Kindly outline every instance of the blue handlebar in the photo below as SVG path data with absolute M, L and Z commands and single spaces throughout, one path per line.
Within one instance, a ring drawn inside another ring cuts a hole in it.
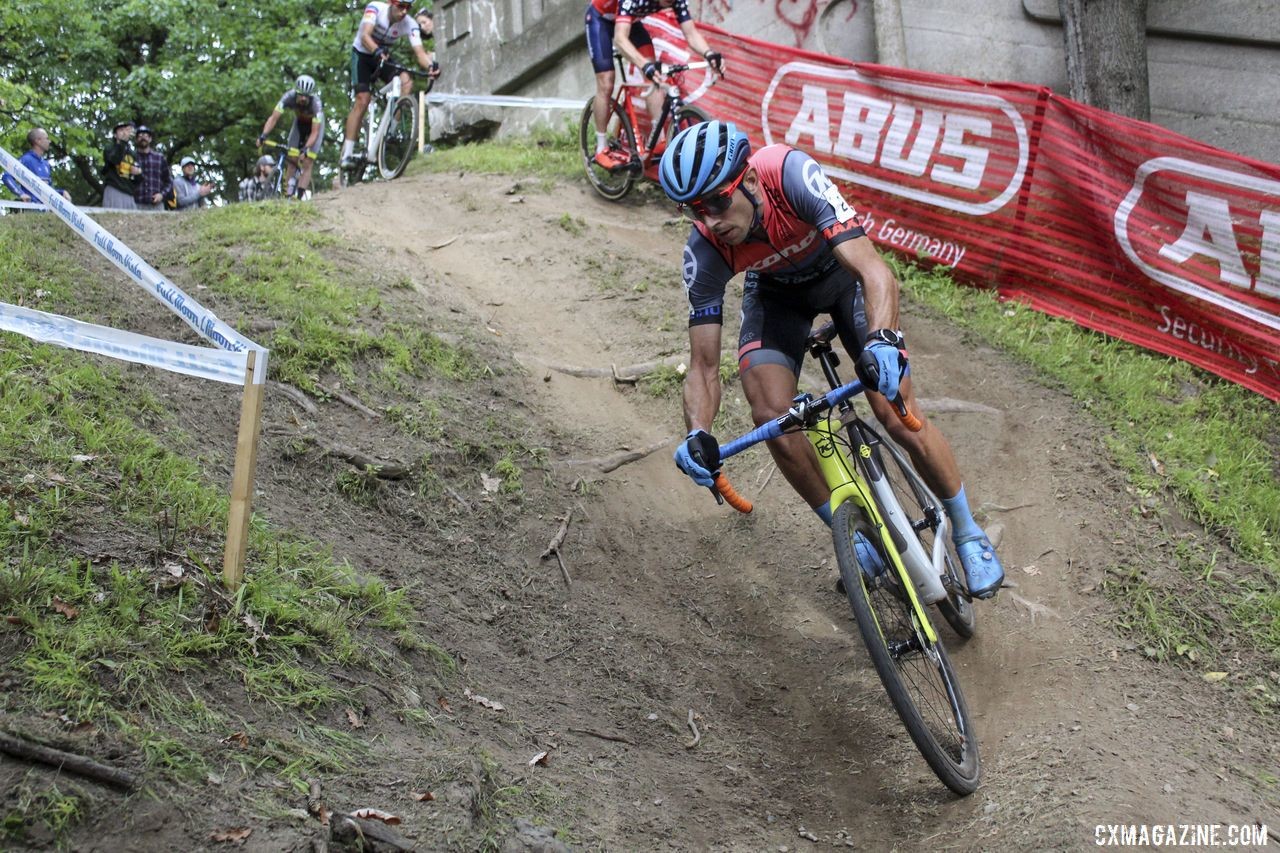
M 740 437 L 720 445 L 720 458 L 722 462 L 758 443 L 779 437 L 785 432 L 787 427 L 794 425 L 794 418 L 789 414 L 757 427 Z M 844 401 L 863 392 L 865 388 L 858 379 L 830 391 L 814 402 L 823 412 L 835 407 Z

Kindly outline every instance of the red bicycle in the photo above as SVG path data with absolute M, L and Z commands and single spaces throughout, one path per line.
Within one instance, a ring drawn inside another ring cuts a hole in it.
M 709 67 L 707 62 L 692 62 L 659 66 L 665 81 L 661 84 L 628 80 L 625 60 L 620 53 L 614 52 L 618 83 L 612 96 L 606 129 L 610 147 L 625 153 L 628 159 L 616 168 L 606 168 L 595 162 L 596 130 L 594 115 L 594 95 L 586 102 L 580 124 L 580 142 L 584 165 L 589 182 L 602 197 L 615 201 L 625 197 L 640 176 L 656 182 L 658 163 L 667 141 L 685 127 L 711 119 L 702 109 L 686 102 L 688 89 L 685 84 L 685 73 Z M 652 124 L 644 100 L 658 84 L 665 86 L 666 90 L 659 119 Z M 703 89 L 713 86 L 718 76 L 708 73 Z M 642 108 L 637 111 L 637 100 Z

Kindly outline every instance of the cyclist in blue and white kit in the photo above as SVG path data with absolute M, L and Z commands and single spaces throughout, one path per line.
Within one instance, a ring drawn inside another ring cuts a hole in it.
M 683 389 L 684 412 L 689 434 L 675 454 L 676 464 L 699 485 L 710 486 L 719 464 L 719 445 L 709 431 L 721 403 L 719 368 L 725 287 L 737 273 L 745 272 L 738 353 L 740 380 L 757 426 L 785 414 L 792 405 L 809 332 L 817 313 L 830 313 L 845 349 L 863 366 L 873 365 L 879 382 L 867 399 L 878 419 L 910 456 L 918 471 L 943 504 L 971 594 L 978 599 L 995 595 L 1005 575 L 992 543 L 973 518 L 953 451 L 942 432 L 921 414 L 915 400 L 898 313 L 898 281 L 863 230 L 860 218 L 810 155 L 777 143 L 752 154 L 748 138 L 733 125 L 711 120 L 677 133 L 662 157 L 658 173 L 663 190 L 696 219 L 683 254 L 684 283 L 689 299 L 690 366 Z M 789 483 L 827 524 L 831 523 L 830 493 L 809 440 L 798 432 L 769 441 L 768 448 Z M 890 404 L 898 396 L 924 422 L 920 432 L 907 430 Z
M 402 37 L 407 37 L 419 66 L 434 78 L 439 76 L 439 66 L 423 46 L 418 22 L 408 14 L 412 3 L 407 0 L 391 0 L 391 2 L 371 2 L 367 4 L 353 43 L 351 58 L 351 79 L 355 94 L 353 106 L 346 120 L 341 165 L 345 169 L 354 165 L 354 149 L 360 126 L 372 97 L 372 83 L 389 83 L 394 72 L 382 63 L 390 57 L 390 46 Z M 401 73 L 402 93 L 409 94 L 412 90 L 412 78 L 406 73 Z
M 295 82 L 295 86 L 284 94 L 265 123 L 258 138 L 259 149 L 285 111 L 293 111 L 294 117 L 286 143 L 289 149 L 286 159 L 286 173 L 285 178 L 288 195 L 303 198 L 310 184 L 312 168 L 322 145 L 324 118 L 322 101 L 315 80 L 308 75 L 300 75 Z M 299 173 L 295 186 L 294 181 L 295 169 Z

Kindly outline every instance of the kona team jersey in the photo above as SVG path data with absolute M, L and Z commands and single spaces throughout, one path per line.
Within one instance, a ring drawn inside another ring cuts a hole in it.
M 389 13 L 390 4 L 385 2 L 371 2 L 366 5 L 362 21 L 353 42 L 353 48 L 359 53 L 368 54 L 362 43 L 361 31 L 366 24 L 372 23 L 371 37 L 380 47 L 387 47 L 403 36 L 407 36 L 410 44 L 414 46 L 421 45 L 420 27 L 412 15 L 406 14 L 400 21 L 393 24 L 390 20 Z
M 720 242 L 705 224 L 696 222 L 684 249 L 683 277 L 690 304 L 690 325 L 708 322 L 720 323 L 726 283 L 736 274 L 744 271 L 775 283 L 801 285 L 812 282 L 832 271 L 838 263 L 831 249 L 843 241 L 865 235 L 859 217 L 811 156 L 780 143 L 758 150 L 748 161 L 759 177 L 757 224 L 746 241 L 734 247 Z

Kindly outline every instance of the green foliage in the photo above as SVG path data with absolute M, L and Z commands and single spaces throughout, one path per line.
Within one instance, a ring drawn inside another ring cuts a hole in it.
M 349 105 L 349 52 L 362 6 L 336 0 L 284 0 L 266 5 L 240 2 L 198 3 L 187 0 L 101 0 L 67 0 L 55 6 L 41 0 L 8 0 L 0 9 L 0 143 L 15 154 L 25 150 L 24 135 L 31 125 L 43 125 L 51 136 L 56 183 L 71 187 L 74 199 L 83 202 L 100 197 L 100 156 L 116 120 L 134 119 L 157 129 L 156 147 L 175 164 L 182 155 L 194 155 L 211 178 L 231 187 L 251 171 L 256 137 L 279 97 L 300 73 L 317 79 L 326 109 L 326 139 L 337 139 Z M 337 146 L 329 144 L 321 154 L 320 173 L 336 166 Z

